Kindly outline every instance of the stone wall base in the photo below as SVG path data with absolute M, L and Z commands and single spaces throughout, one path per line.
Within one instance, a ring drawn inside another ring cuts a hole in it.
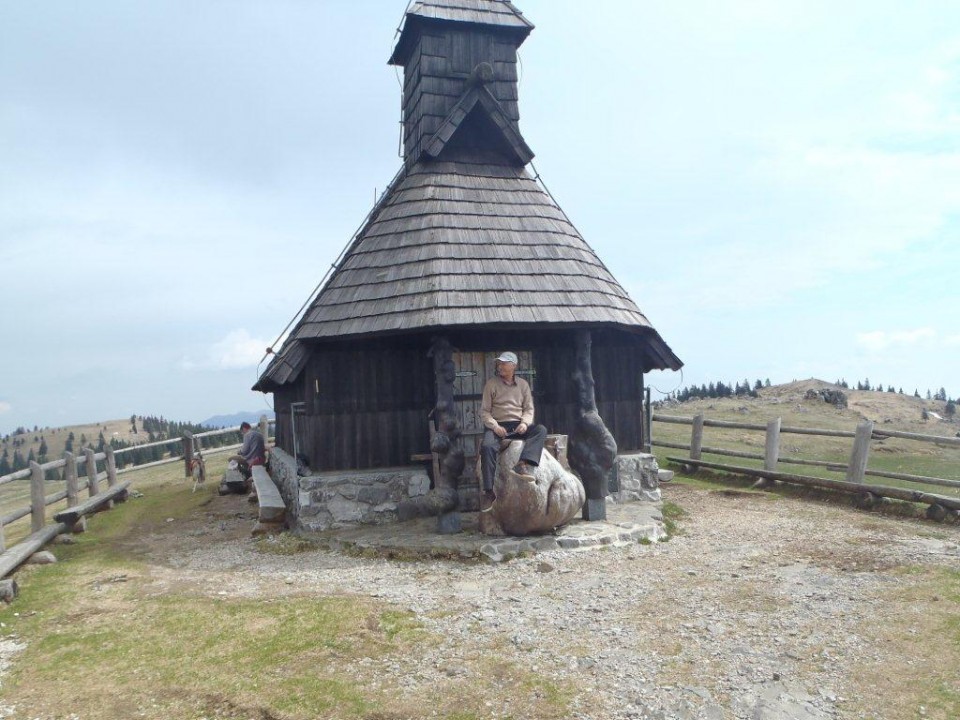
M 430 488 L 430 479 L 423 467 L 402 467 L 352 471 L 327 472 L 297 477 L 294 459 L 282 450 L 274 449 L 271 454 L 271 474 L 286 502 L 292 527 L 304 530 L 317 531 L 356 525 L 376 525 L 397 522 L 397 506 L 401 501 L 427 494 Z
M 632 453 L 617 456 L 614 466 L 611 471 L 609 480 L 610 490 L 608 501 L 615 503 L 636 502 L 662 502 L 662 497 L 659 482 L 659 468 L 654 455 L 645 453 Z

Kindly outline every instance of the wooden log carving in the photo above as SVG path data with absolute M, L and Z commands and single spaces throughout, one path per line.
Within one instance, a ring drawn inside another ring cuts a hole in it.
M 523 445 L 523 441 L 514 441 L 499 455 L 497 472 L 494 483 L 496 499 L 488 511 L 480 514 L 480 531 L 488 535 L 502 535 L 523 536 L 547 532 L 571 522 L 580 511 L 586 498 L 583 486 L 577 477 L 563 467 L 559 460 L 546 450 L 542 453 L 540 464 L 535 468 L 533 482 L 511 471 L 519 460 Z
M 434 482 L 434 488 L 425 496 L 401 503 L 398 508 L 399 520 L 441 515 L 455 510 L 459 503 L 457 484 L 465 465 L 464 453 L 458 442 L 461 432 L 456 415 L 454 401 L 454 385 L 456 377 L 456 369 L 453 359 L 453 348 L 446 338 L 438 337 L 433 339 L 430 355 L 433 359 L 437 393 L 437 400 L 433 415 L 436 431 L 431 442 L 431 451 L 438 454 L 440 471 Z
M 573 376 L 577 399 L 577 414 L 569 442 L 568 457 L 571 468 L 578 474 L 584 486 L 587 498 L 583 516 L 585 520 L 602 520 L 606 518 L 605 499 L 608 493 L 607 476 L 617 456 L 617 446 L 612 434 L 606 427 L 597 410 L 591 355 L 592 339 L 589 330 L 579 330 L 576 336 L 576 364 Z

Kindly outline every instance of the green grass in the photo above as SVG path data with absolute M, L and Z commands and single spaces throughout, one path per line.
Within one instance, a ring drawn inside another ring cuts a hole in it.
M 91 519 L 86 533 L 75 536 L 75 544 L 53 546 L 58 564 L 24 567 L 17 575 L 22 594 L 12 605 L 0 607 L 1 636 L 11 634 L 27 644 L 3 679 L 4 699 L 26 717 L 66 717 L 74 714 L 87 720 L 194 718 L 277 719 L 338 718 L 364 720 L 430 717 L 435 710 L 443 717 L 489 717 L 488 700 L 517 711 L 514 717 L 567 718 L 570 696 L 546 677 L 504 657 L 503 648 L 482 648 L 463 661 L 471 674 L 454 678 L 438 672 L 412 689 L 398 686 L 384 671 L 392 666 L 408 667 L 411 673 L 434 668 L 421 666 L 422 659 L 441 639 L 405 608 L 372 598 L 314 589 L 284 587 L 284 593 L 273 594 L 267 581 L 253 598 L 232 593 L 233 585 L 248 576 L 244 569 L 224 568 L 214 589 L 196 580 L 179 577 L 170 564 L 188 538 L 186 529 L 215 524 L 216 481 L 211 480 L 195 492 L 180 466 L 168 466 L 132 474 L 141 495 Z M 309 563 L 310 540 L 287 535 L 277 542 L 258 541 L 254 547 L 265 556 L 298 554 Z M 225 458 L 209 462 L 210 478 L 217 478 L 227 463 Z M 205 534 L 194 542 L 227 542 L 215 534 Z M 164 542 L 170 543 L 169 557 L 162 556 Z
M 781 417 L 784 426 L 812 427 L 853 432 L 861 417 L 855 410 L 839 411 L 824 403 L 808 401 L 772 402 L 773 398 L 750 400 L 734 399 L 695 401 L 663 410 L 663 414 L 689 417 L 702 411 L 707 419 L 743 422 L 762 425 L 772 418 Z M 868 469 L 932 477 L 960 481 L 960 448 L 938 446 L 932 443 L 894 438 L 871 442 Z M 957 424 L 941 423 L 932 426 L 919 423 L 919 399 L 889 393 L 850 392 L 852 403 L 875 417 L 891 419 L 891 423 L 877 422 L 876 429 L 895 429 L 924 434 L 937 434 L 948 437 L 957 432 Z M 784 433 L 781 437 L 780 456 L 832 462 L 845 465 L 849 460 L 853 439 L 801 435 Z M 763 455 L 765 436 L 763 431 L 737 430 L 725 428 L 705 427 L 703 446 L 753 453 Z M 654 451 L 663 467 L 668 465 L 667 456 L 684 457 L 689 451 L 657 447 L 657 441 L 681 444 L 690 444 L 691 426 L 654 422 Z M 893 479 L 867 476 L 864 482 L 875 485 L 908 488 L 953 497 L 960 497 L 960 489 Z M 779 471 L 832 479 L 843 479 L 845 474 L 819 467 L 780 462 Z M 763 461 L 704 453 L 703 460 L 758 469 L 763 468 Z

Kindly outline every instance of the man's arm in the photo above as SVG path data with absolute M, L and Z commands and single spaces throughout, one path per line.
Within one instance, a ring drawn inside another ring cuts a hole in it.
M 521 385 L 522 407 L 521 422 L 528 427 L 533 424 L 534 416 L 535 412 L 531 389 L 528 383 L 520 378 Z
M 246 462 L 250 462 L 253 458 L 253 434 L 251 430 L 244 435 L 244 436 L 242 445 L 238 453 Z
M 483 388 L 481 407 L 481 421 L 486 428 L 493 430 L 497 428 L 500 424 L 492 417 L 492 384 L 488 381 Z

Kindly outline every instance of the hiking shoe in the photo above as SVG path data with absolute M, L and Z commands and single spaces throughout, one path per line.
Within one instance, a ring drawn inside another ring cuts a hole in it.
M 530 481 L 535 481 L 534 473 L 536 469 L 524 461 L 519 461 L 514 467 L 512 471 L 516 474 Z
M 488 504 L 486 508 L 481 509 L 482 513 L 490 512 L 496 500 L 496 495 L 493 490 L 487 490 L 482 493 L 483 502 L 485 500 Z

